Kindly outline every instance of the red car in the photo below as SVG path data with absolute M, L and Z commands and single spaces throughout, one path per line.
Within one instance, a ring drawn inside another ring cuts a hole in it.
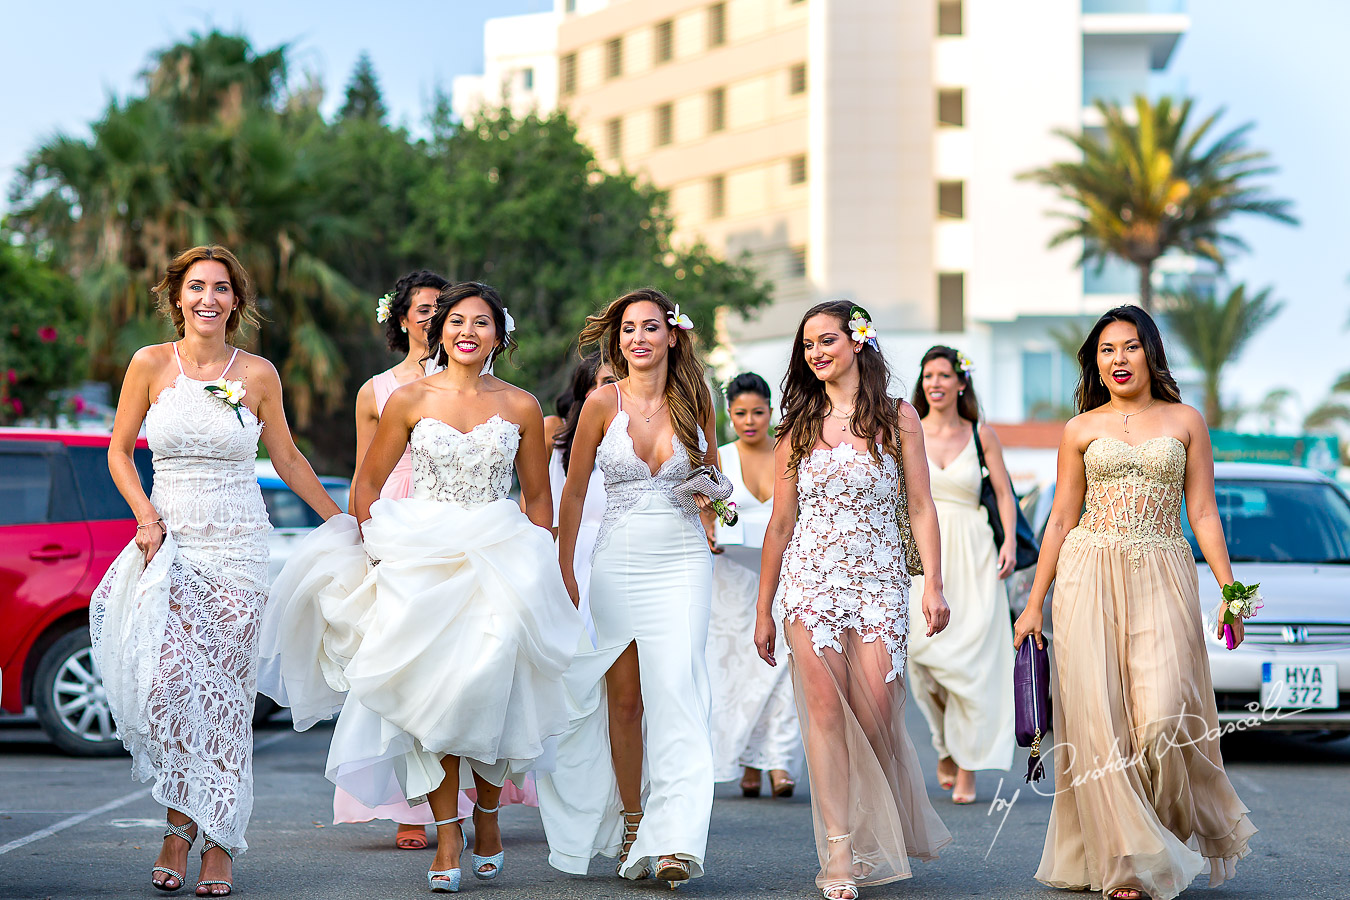
M 88 613 L 91 595 L 113 560 L 135 535 L 135 520 L 112 480 L 107 467 L 108 435 L 41 429 L 0 429 L 0 708 L 14 714 L 32 705 L 43 729 L 62 750 L 79 755 L 108 755 L 122 752 L 101 683 L 91 658 Z M 137 442 L 133 458 L 147 494 L 153 479 L 151 453 L 143 438 Z

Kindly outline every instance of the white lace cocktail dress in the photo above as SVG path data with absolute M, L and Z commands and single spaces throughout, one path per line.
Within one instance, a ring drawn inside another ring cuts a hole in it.
M 153 504 L 164 520 L 168 534 L 148 567 L 133 541 L 118 555 L 95 592 L 89 609 L 93 651 L 122 741 L 131 753 L 135 778 L 152 781 L 155 800 L 192 818 L 207 836 L 237 853 L 246 848 L 244 833 L 253 807 L 252 747 L 259 619 L 267 594 L 268 533 L 271 528 L 254 469 L 262 423 L 244 406 L 239 413 L 205 390 L 207 384 L 184 375 L 180 373 L 149 408 L 144 424 L 154 463 Z

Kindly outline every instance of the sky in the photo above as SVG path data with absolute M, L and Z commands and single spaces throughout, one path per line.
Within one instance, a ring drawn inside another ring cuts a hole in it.
M 1305 412 L 1323 399 L 1334 376 L 1350 367 L 1350 214 L 1349 116 L 1343 99 L 1348 80 L 1340 59 L 1350 27 L 1350 1 L 1332 0 L 1189 0 L 1190 26 L 1170 64 L 1202 114 L 1226 106 L 1221 127 L 1256 121 L 1249 143 L 1270 152 L 1281 171 L 1267 182 L 1274 195 L 1292 199 L 1301 227 L 1238 219 L 1232 227 L 1253 249 L 1230 264 L 1230 276 L 1257 288 L 1271 285 L 1286 305 L 1281 315 L 1255 339 L 1224 380 L 1229 399 L 1254 404 L 1272 387 L 1293 388 Z M 175 43 L 193 30 L 242 29 L 260 50 L 289 42 L 297 68 L 315 73 L 326 88 L 324 111 L 334 111 L 359 53 L 370 53 L 394 121 L 419 131 L 436 88 L 448 90 L 455 75 L 482 72 L 482 24 L 488 17 L 549 10 L 553 0 L 426 0 L 422 2 L 278 2 L 274 0 L 215 0 L 210 4 L 173 5 L 147 0 L 96 2 L 0 0 L 0 55 L 9 84 L 0 95 L 0 180 L 6 196 L 13 171 L 33 148 L 58 131 L 83 136 L 110 97 L 136 91 L 150 51 Z

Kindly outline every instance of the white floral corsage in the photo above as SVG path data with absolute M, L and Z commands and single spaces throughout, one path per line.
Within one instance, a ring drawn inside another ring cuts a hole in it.
M 242 381 L 230 381 L 222 378 L 203 386 L 206 392 L 219 399 L 234 411 L 241 425 L 243 425 L 241 410 L 246 392 Z
M 681 314 L 679 304 L 675 304 L 675 308 L 673 312 L 668 312 L 668 322 L 673 327 L 677 327 L 683 330 L 689 330 L 695 328 L 692 319 L 686 314 Z
M 1236 581 L 1222 587 L 1223 607 L 1222 618 L 1224 639 L 1228 650 L 1235 649 L 1236 641 L 1232 626 L 1241 620 L 1254 617 L 1257 611 L 1263 607 L 1263 599 L 1259 591 L 1259 583 L 1248 586 Z
M 737 523 L 739 516 L 736 504 L 732 501 L 712 500 L 711 507 L 724 527 L 729 527 L 733 526 Z
M 378 299 L 376 315 L 377 322 L 382 324 L 388 320 L 392 314 L 392 304 L 394 296 L 392 292 L 385 295 Z
M 512 317 L 506 307 L 503 307 L 503 311 L 506 335 L 508 335 L 514 332 L 516 328 L 515 320 Z
M 859 344 L 867 343 L 875 350 L 880 350 L 876 339 L 877 331 L 870 321 L 865 310 L 856 306 L 852 308 L 849 324 L 853 341 Z

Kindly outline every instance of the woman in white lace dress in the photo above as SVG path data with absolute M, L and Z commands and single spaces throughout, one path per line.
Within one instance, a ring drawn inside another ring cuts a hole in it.
M 259 617 L 267 594 L 268 518 L 254 471 L 258 442 L 263 441 L 280 477 L 325 519 L 339 511 L 293 443 L 284 414 L 280 381 L 271 363 L 227 344 L 252 313 L 253 292 L 247 273 L 228 249 L 205 245 L 179 254 L 155 289 L 161 310 L 170 318 L 180 339 L 139 349 L 129 365 L 120 395 L 109 454 L 111 475 L 138 520 L 136 539 L 116 558 L 91 600 L 93 651 L 122 740 L 132 754 L 134 777 L 154 781 L 153 797 L 168 808 L 169 827 L 150 879 L 155 887 L 169 892 L 183 886 L 188 852 L 199 833 L 205 838 L 198 895 L 223 896 L 231 891 L 232 856 L 246 849 L 245 831 L 253 805 L 252 748 Z M 154 488 L 147 497 L 131 457 L 143 422 L 154 457 Z
M 570 593 L 579 599 L 573 559 L 593 464 L 604 472 L 606 508 L 591 566 L 591 609 L 597 634 L 596 648 L 583 647 L 565 677 L 571 726 L 560 742 L 556 771 L 538 778 L 541 814 L 550 846 L 550 863 L 563 871 L 584 875 L 595 854 L 619 855 L 618 875 L 635 880 L 652 874 L 673 884 L 702 874 L 714 788 L 705 653 L 711 589 L 710 523 L 676 504 L 676 490 L 696 468 L 716 465 L 711 394 L 705 385 L 689 319 L 661 292 L 647 288 L 623 296 L 589 320 L 578 341 L 583 346 L 598 342 L 620 381 L 591 395 L 581 411 L 561 506 L 559 561 Z
M 720 467 L 735 488 L 731 498 L 740 516 L 735 525 L 717 527 L 718 552 L 714 559 L 712 606 L 707 655 L 711 688 L 715 779 L 720 782 L 739 778 L 743 797 L 760 796 L 764 771 L 768 772 L 773 797 L 791 797 L 796 787 L 792 775 L 802 758 L 802 744 L 789 672 L 764 666 L 753 645 L 760 560 L 764 534 L 771 516 L 775 471 L 770 388 L 760 375 L 744 372 L 731 380 L 726 389 L 729 417 L 739 439 L 719 448 Z
M 929 635 L 945 628 L 949 613 L 942 595 L 938 527 L 929 489 L 922 431 L 912 405 L 886 396 L 889 370 L 864 311 L 844 301 L 829 301 L 809 309 L 799 326 L 791 354 L 776 449 L 777 469 L 773 515 L 764 540 L 755 642 L 763 660 L 775 666 L 776 617 L 782 619 L 808 761 L 817 850 L 821 868 L 815 883 L 827 900 L 857 900 L 860 884 L 879 884 L 911 876 L 907 856 L 930 860 L 951 839 L 928 800 L 917 756 L 904 727 L 905 695 L 903 675 L 909 626 L 908 591 L 910 584 L 897 514 L 897 500 L 906 500 L 923 568 L 929 573 L 921 606 Z

